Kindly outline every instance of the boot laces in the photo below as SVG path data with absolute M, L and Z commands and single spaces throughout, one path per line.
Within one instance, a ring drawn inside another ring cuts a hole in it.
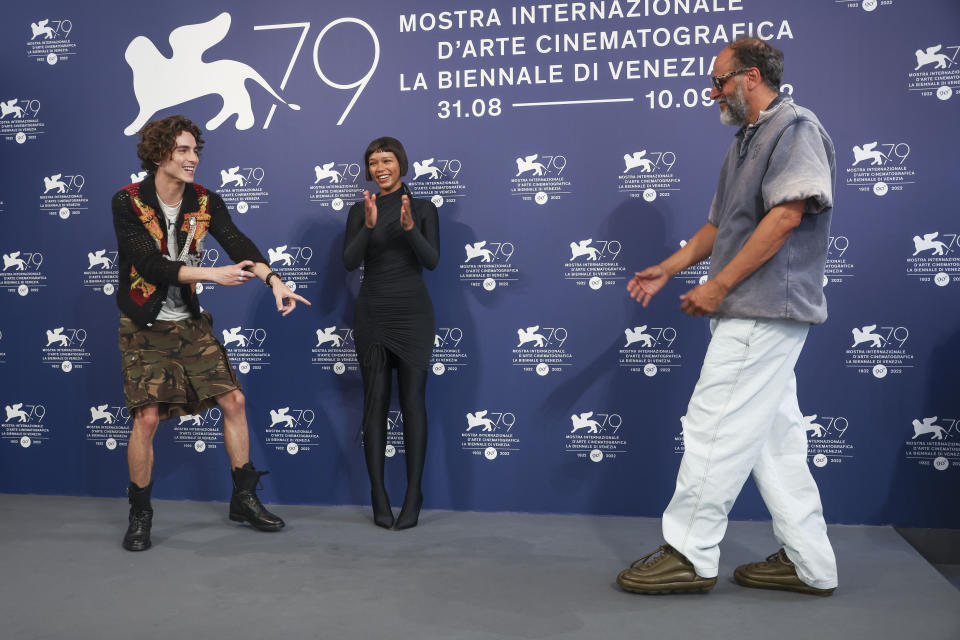
M 249 491 L 254 494 L 258 490 L 262 490 L 263 488 L 261 481 L 261 477 L 270 473 L 270 470 L 261 470 L 256 469 L 252 470 L 257 474 L 256 482 L 256 486 L 251 490 L 246 490 L 241 488 L 234 477 L 234 487 L 237 492 Z
M 262 471 L 258 470 L 257 473 L 257 490 L 263 490 L 263 487 L 260 480 L 262 476 L 266 475 L 270 473 L 269 470 Z
M 131 517 L 131 524 L 134 524 L 141 528 L 151 521 L 153 512 L 145 509 L 140 510 L 135 510 Z

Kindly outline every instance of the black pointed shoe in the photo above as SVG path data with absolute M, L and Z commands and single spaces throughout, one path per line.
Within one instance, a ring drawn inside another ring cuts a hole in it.
M 410 500 L 405 500 L 404 504 L 396 521 L 395 528 L 398 530 L 404 530 L 417 526 L 419 516 L 423 501 L 423 496 L 421 492 L 412 506 Z
M 377 526 L 388 529 L 393 528 L 395 521 L 386 491 L 379 492 L 371 491 L 371 504 L 374 516 L 374 522 Z
M 243 467 L 234 469 L 232 473 L 234 487 L 230 503 L 229 520 L 239 522 L 246 522 L 255 528 L 262 531 L 277 531 L 285 526 L 284 520 L 267 510 L 260 501 L 256 493 L 256 488 L 260 477 L 270 472 L 256 470 L 251 463 L 247 462 Z

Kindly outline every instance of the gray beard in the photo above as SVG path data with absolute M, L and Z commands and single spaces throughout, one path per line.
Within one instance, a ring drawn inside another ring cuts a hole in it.
M 723 124 L 736 126 L 740 127 L 745 125 L 747 121 L 748 107 L 741 84 L 738 79 L 736 89 L 734 93 L 726 98 L 726 108 L 721 110 L 720 119 Z

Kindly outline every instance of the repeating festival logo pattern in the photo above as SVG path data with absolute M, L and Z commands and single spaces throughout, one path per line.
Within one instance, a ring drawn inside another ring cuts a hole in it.
M 844 366 L 854 370 L 858 373 L 872 375 L 878 379 L 893 375 L 903 374 L 906 370 L 915 367 L 916 356 L 908 349 L 910 331 L 906 326 L 882 325 L 875 323 L 851 328 L 852 342 L 846 349 Z
M 338 162 L 334 160 L 324 160 L 313 167 L 312 176 L 313 180 L 308 187 L 308 200 L 313 203 L 337 213 L 341 212 L 354 203 L 363 199 L 364 188 L 360 181 L 361 176 L 365 177 L 365 169 L 357 162 Z
M 463 429 L 460 436 L 462 450 L 476 456 L 480 456 L 489 461 L 517 453 L 520 449 L 520 439 L 517 429 L 517 415 L 513 412 L 488 409 L 478 409 L 464 414 Z
M 261 209 L 264 205 L 268 205 L 269 194 L 266 188 L 265 181 L 266 172 L 262 166 L 243 166 L 240 164 L 220 170 L 220 186 L 216 191 L 221 197 L 228 208 L 242 214 Z
M 854 447 L 847 434 L 850 424 L 848 418 L 841 416 L 833 416 L 812 414 L 803 416 L 808 445 L 807 459 L 817 468 L 822 468 L 828 465 L 840 464 L 851 461 L 854 456 Z
M 129 436 L 132 426 L 131 417 L 127 408 L 124 404 L 116 404 L 104 403 L 90 406 L 85 428 L 86 440 L 109 451 L 113 451 L 119 448 L 125 448 L 128 444 Z
M 42 212 L 66 220 L 88 209 L 89 200 L 83 193 L 85 182 L 84 176 L 79 173 L 68 174 L 62 171 L 43 177 L 43 185 L 38 206 Z
M 850 238 L 845 235 L 836 235 L 828 237 L 828 249 L 823 282 L 824 286 L 833 283 L 842 283 L 855 276 L 855 265 L 852 261 L 852 255 L 848 253 L 851 247 Z
M 692 287 L 706 282 L 709 279 L 710 257 L 698 263 L 693 265 L 675 275 L 679 279 L 686 285 Z M 678 242 L 680 248 L 684 247 L 687 243 L 686 239 Z
M 87 266 L 83 272 L 82 286 L 87 289 L 110 296 L 114 294 L 118 285 L 117 252 L 104 248 L 87 252 L 85 261 Z
M 459 178 L 462 168 L 462 161 L 456 158 L 445 158 L 432 157 L 421 160 L 413 161 L 411 168 L 413 175 L 409 180 L 409 186 L 418 196 L 428 198 L 438 209 L 446 204 L 452 204 L 466 197 L 467 187 Z
M 683 429 L 682 429 L 685 418 L 685 416 L 680 417 L 681 427 L 680 431 L 674 434 L 673 439 L 673 454 L 682 456 L 685 450 L 685 445 L 683 435 Z
M 905 442 L 905 455 L 907 460 L 913 461 L 923 466 L 929 466 L 938 471 L 945 471 L 951 467 L 956 468 L 960 467 L 960 416 L 945 417 L 933 415 L 913 419 L 911 423 L 910 436 Z
M 460 327 L 448 327 L 440 326 L 436 330 L 430 364 L 432 372 L 436 375 L 443 375 L 448 372 L 458 372 L 467 366 L 469 361 L 468 355 L 463 346 L 464 332 Z
M 319 444 L 319 435 L 313 425 L 317 416 L 312 408 L 293 408 L 288 406 L 269 410 L 269 421 L 264 429 L 265 437 L 265 444 L 279 451 L 285 451 L 290 455 L 296 455 L 302 452 L 309 452 Z
M 626 452 L 627 444 L 623 430 L 623 418 L 619 413 L 592 410 L 573 413 L 569 419 L 569 423 L 564 425 L 564 449 L 568 454 L 597 463 L 616 459 L 618 455 Z
M 0 139 L 22 145 L 28 141 L 35 141 L 44 133 L 45 123 L 38 118 L 41 108 L 41 103 L 37 98 L 10 96 L 4 97 L 0 93 Z
M 385 448 L 385 457 L 392 458 L 398 454 L 405 455 L 405 446 L 403 438 L 404 422 L 402 411 L 398 409 L 392 409 L 388 411 L 387 422 L 387 442 Z
M 906 163 L 912 151 L 910 145 L 905 142 L 881 142 L 877 140 L 868 141 L 852 146 L 851 163 L 846 170 L 846 186 L 861 192 L 873 193 L 875 196 L 882 197 L 892 192 L 900 192 L 910 185 L 915 184 L 916 172 Z
M 524 201 L 531 201 L 542 206 L 572 193 L 573 184 L 566 170 L 568 165 L 566 156 L 559 154 L 532 153 L 520 155 L 514 159 L 515 171 L 510 179 L 510 193 Z
M 200 414 L 195 414 L 179 416 L 173 426 L 173 442 L 180 444 L 185 448 L 191 449 L 197 453 L 203 453 L 209 449 L 217 449 L 223 445 L 222 410 L 218 407 L 213 407 Z
M 46 286 L 47 277 L 41 269 L 44 259 L 44 255 L 40 251 L 14 250 L 2 254 L 3 264 L 3 269 L 0 273 L 0 287 L 8 292 L 24 297 L 32 293 L 38 292 Z
M 331 325 L 331 326 L 317 329 L 315 333 L 315 344 L 312 349 L 311 364 L 319 367 L 321 371 L 334 373 L 338 376 L 348 372 L 356 374 L 359 370 L 358 360 L 356 355 L 353 328 Z
M 931 283 L 939 287 L 944 287 L 950 284 L 960 282 L 960 233 L 942 233 L 938 231 L 931 231 L 920 235 L 913 235 L 912 240 L 913 250 L 906 259 L 907 265 L 906 272 L 908 276 L 916 276 L 921 283 Z
M 532 325 L 517 329 L 517 334 L 512 351 L 512 365 L 526 372 L 535 372 L 540 376 L 545 376 L 552 372 L 559 372 L 573 363 L 573 356 L 565 346 L 569 336 L 567 329 L 563 327 L 540 325 Z
M 260 371 L 271 364 L 271 353 L 265 346 L 269 333 L 263 328 L 254 328 L 237 326 L 221 330 L 222 338 L 221 342 L 226 349 L 231 362 L 238 363 L 236 367 L 241 374 L 247 374 L 253 371 Z
M 64 18 L 51 18 L 47 17 L 30 23 L 29 30 L 30 37 L 26 42 L 26 52 L 28 57 L 38 62 L 42 62 L 52 66 L 62 61 L 70 60 L 76 55 L 77 43 L 70 37 L 73 27 L 72 19 Z
M 674 327 L 657 327 L 645 325 L 640 325 L 624 329 L 624 341 L 619 349 L 619 367 L 632 373 L 642 373 L 646 377 L 675 373 L 681 366 L 682 355 L 675 346 L 679 334 Z
M 641 198 L 647 202 L 652 202 L 658 198 L 668 197 L 674 192 L 679 191 L 680 178 L 673 172 L 677 161 L 677 154 L 672 151 L 656 151 L 640 149 L 623 155 L 623 168 L 618 179 L 618 191 L 632 198 Z
M 915 50 L 911 62 L 915 62 L 915 66 L 907 73 L 908 81 L 907 87 L 909 91 L 918 93 L 924 97 L 935 97 L 939 100 L 944 101 L 950 100 L 960 89 L 960 61 L 957 56 L 960 51 L 960 44 L 939 43 L 925 43 L 919 48 Z
M 505 241 L 496 242 L 483 240 L 479 240 L 465 245 L 465 259 L 459 264 L 459 275 L 461 282 L 465 283 L 472 287 L 481 287 L 485 291 L 489 292 L 499 287 L 508 287 L 519 279 L 519 270 L 512 262 L 516 249 L 513 242 Z
M 4 403 L 4 416 L 0 425 L 0 440 L 25 449 L 35 446 L 44 444 L 50 440 L 50 428 L 44 423 L 45 413 L 45 408 L 43 404 L 20 401 L 14 402 Z
M 203 247 L 201 250 L 199 258 L 197 262 L 197 267 L 211 267 L 222 266 L 220 258 L 225 257 L 224 264 L 231 259 L 225 254 L 221 256 L 220 249 Z M 195 284 L 195 290 L 197 294 L 206 293 L 211 293 L 219 289 L 220 285 L 210 281 Z
M 896 0 L 832 0 L 836 5 L 851 9 L 856 9 L 868 13 L 876 11 L 879 7 L 888 7 L 893 6 Z
M 88 334 L 84 328 L 67 328 L 62 326 L 46 330 L 43 341 L 41 361 L 43 365 L 68 373 L 76 369 L 82 369 L 90 364 L 92 360 L 92 354 L 85 346 Z
M 311 265 L 314 255 L 313 247 L 307 246 L 297 246 L 290 243 L 268 248 L 268 259 L 270 268 L 277 273 L 292 292 L 298 289 L 309 289 L 317 283 L 319 275 L 315 268 Z
M 596 240 L 592 238 L 569 242 L 569 256 L 563 267 L 563 279 L 574 282 L 577 287 L 588 287 L 593 290 L 598 290 L 605 286 L 623 283 L 626 279 L 626 268 L 619 262 L 618 257 L 623 248 L 619 240 Z

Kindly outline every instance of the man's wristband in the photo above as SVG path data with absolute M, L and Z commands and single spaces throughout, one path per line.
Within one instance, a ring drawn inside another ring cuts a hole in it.
M 280 278 L 280 276 L 276 273 L 272 271 L 265 276 L 265 283 L 268 288 L 272 288 L 271 282 L 271 278 L 275 277 Z

